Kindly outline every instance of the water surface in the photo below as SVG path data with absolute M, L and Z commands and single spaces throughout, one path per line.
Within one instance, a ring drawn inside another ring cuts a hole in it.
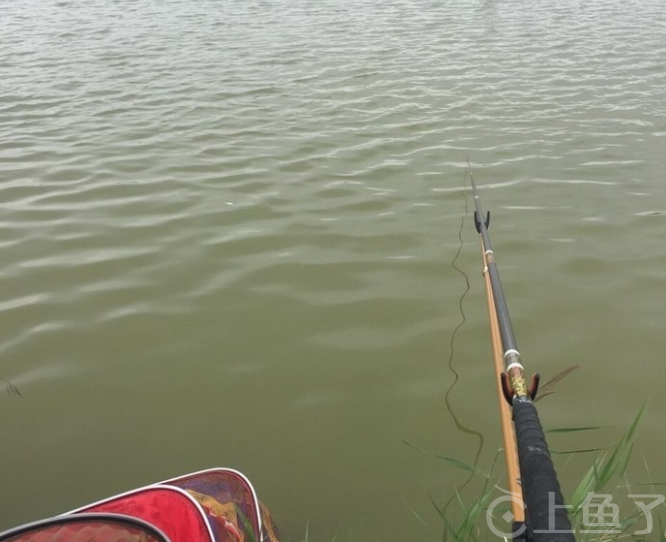
M 614 426 L 593 434 L 550 437 L 553 449 L 609 445 L 650 397 L 631 480 L 645 482 L 644 455 L 654 481 L 663 479 L 663 388 L 666 198 L 666 8 L 662 1 L 374 1 L 147 0 L 142 2 L 0 1 L 0 375 L 15 384 L 23 396 L 0 395 L 1 528 L 61 512 L 128 488 L 215 465 L 238 468 L 251 478 L 287 536 L 298 540 L 309 524 L 310 540 L 434 540 L 440 530 L 428 496 L 443 503 L 466 476 L 404 444 L 470 461 L 477 442 L 456 429 L 443 398 L 455 378 L 446 361 L 466 280 L 451 267 L 466 206 L 462 193 L 468 156 L 493 219 L 491 232 L 519 342 L 528 368 L 549 376 L 573 364 L 581 365 L 540 408 L 546 427 L 585 425 Z M 472 284 L 464 303 L 466 321 L 456 338 L 453 364 L 460 377 L 450 396 L 462 422 L 486 435 L 480 464 L 487 469 L 500 444 L 477 238 L 468 213 L 460 264 Z M 558 463 L 566 495 L 593 458 Z

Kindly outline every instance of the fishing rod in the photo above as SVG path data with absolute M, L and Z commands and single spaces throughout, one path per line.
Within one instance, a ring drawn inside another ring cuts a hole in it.
M 533 376 L 529 387 L 518 349 L 488 231 L 490 214 L 484 212 L 471 169 L 468 162 L 469 174 L 475 202 L 474 222 L 481 241 L 482 258 L 484 265 L 483 273 L 486 287 L 496 370 L 499 374 L 498 387 L 500 400 L 503 404 L 500 408 L 502 423 L 509 489 L 517 498 L 512 499 L 512 511 L 514 519 L 513 533 L 515 538 L 531 539 L 535 542 L 575 542 L 572 528 L 536 408 L 533 402 L 538 386 L 538 375 Z M 517 500 L 522 501 L 526 514 L 516 504 Z M 513 432 L 510 427 L 510 414 L 513 418 Z

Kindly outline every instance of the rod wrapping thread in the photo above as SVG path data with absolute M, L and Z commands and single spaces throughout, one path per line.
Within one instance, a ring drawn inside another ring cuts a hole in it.
M 514 401 L 513 414 L 516 433 L 521 477 L 529 524 L 532 530 L 534 542 L 575 542 L 571 524 L 564 506 L 564 501 L 535 406 L 529 399 L 520 398 Z

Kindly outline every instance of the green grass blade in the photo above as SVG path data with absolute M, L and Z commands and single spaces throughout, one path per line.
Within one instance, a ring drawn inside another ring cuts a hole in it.
M 433 506 L 437 512 L 442 522 L 444 528 L 443 537 L 444 542 L 449 539 L 448 535 L 451 535 L 455 541 L 458 541 L 456 530 L 437 503 L 436 503 L 431 495 L 428 496 Z
M 616 476 L 622 476 L 627 466 L 632 451 L 637 429 L 646 407 L 644 404 L 638 414 L 631 424 L 629 428 L 625 433 L 618 444 L 614 448 L 608 459 L 600 470 L 596 490 L 602 490 L 608 483 L 612 479 Z
M 551 454 L 558 455 L 565 455 L 585 453 L 604 451 L 608 451 L 608 448 L 590 448 L 588 449 L 565 450 L 564 451 L 550 450 Z
M 591 492 L 595 485 L 596 477 L 595 479 L 596 464 L 600 459 L 595 461 L 592 467 L 588 471 L 572 494 L 570 502 L 573 507 L 574 514 L 578 514 L 583 503 L 589 492 Z
M 587 431 L 593 431 L 610 427 L 611 426 L 583 426 L 579 427 L 568 427 L 548 429 L 544 430 L 544 433 L 565 433 Z
M 429 528 L 429 526 L 426 520 L 415 510 L 413 508 L 404 498 L 402 500 L 405 505 L 408 509 L 421 524 L 426 527 Z
M 474 473 L 482 476 L 485 478 L 489 478 L 489 474 L 486 473 L 473 465 L 469 464 L 457 459 L 427 451 L 416 446 L 406 441 L 402 441 L 407 445 L 413 449 L 431 457 L 444 461 L 453 466 L 459 469 Z

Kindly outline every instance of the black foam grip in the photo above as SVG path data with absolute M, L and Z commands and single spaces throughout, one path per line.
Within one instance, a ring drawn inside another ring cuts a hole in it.
M 513 415 L 516 433 L 522 486 L 529 524 L 533 533 L 533 542 L 575 542 L 570 522 L 564 505 L 564 501 L 535 406 L 529 399 L 520 398 L 513 403 Z

